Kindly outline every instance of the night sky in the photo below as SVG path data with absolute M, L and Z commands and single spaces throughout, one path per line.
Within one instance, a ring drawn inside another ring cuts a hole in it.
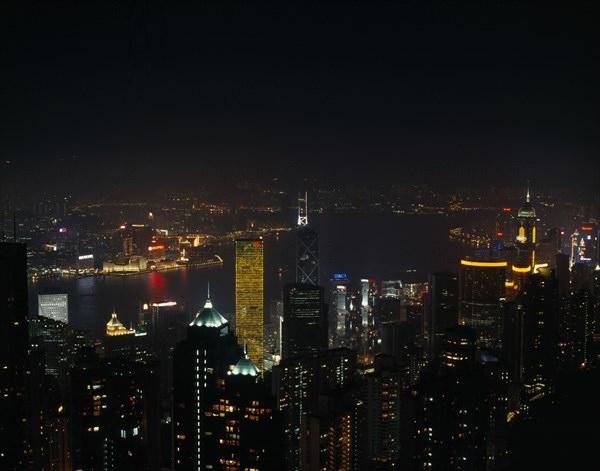
M 41 168 L 75 157 L 85 177 L 117 178 L 114 173 L 136 173 L 157 178 L 177 178 L 186 184 L 230 172 L 294 180 L 303 175 L 366 183 L 420 180 L 522 185 L 527 177 L 547 184 L 599 186 L 600 72 L 600 34 L 596 2 L 447 1 L 431 2 L 203 2 L 103 1 L 70 2 L 46 1 L 1 2 L 0 9 L 2 45 L 0 159 L 20 168 Z M 288 161 L 296 162 L 291 172 L 286 166 Z

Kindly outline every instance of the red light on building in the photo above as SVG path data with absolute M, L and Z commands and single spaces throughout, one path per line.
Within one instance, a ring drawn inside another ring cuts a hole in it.
M 592 226 L 582 226 L 581 229 L 583 231 L 591 231 L 593 229 Z
M 369 281 L 368 279 L 369 283 L 373 283 L 376 281 L 373 279 L 369 279 Z
M 497 236 L 499 237 L 503 236 L 503 232 L 499 231 L 498 233 L 497 231 Z
M 149 246 L 148 249 L 149 251 L 153 251 L 160 250 L 164 249 L 164 245 L 157 245 L 153 246 Z
M 423 297 L 429 293 L 429 291 L 427 290 L 425 290 L 421 292 L 420 295 L 422 297 Z
M 510 212 L 511 210 L 511 208 L 504 207 L 503 210 L 505 212 Z
M 262 243 L 259 241 L 254 241 L 252 244 L 253 247 L 257 248 L 261 247 Z

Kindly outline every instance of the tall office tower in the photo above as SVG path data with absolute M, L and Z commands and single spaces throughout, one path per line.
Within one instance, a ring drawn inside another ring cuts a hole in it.
M 518 234 L 516 238 L 516 245 L 518 249 L 518 256 L 515 265 L 522 269 L 528 268 L 533 268 L 535 261 L 536 233 L 536 224 L 537 220 L 535 211 L 530 201 L 529 183 L 528 182 L 526 200 L 519 210 L 517 216 Z
M 264 364 L 264 244 L 262 238 L 254 239 L 238 239 L 235 244 L 236 262 L 236 278 L 235 282 L 236 292 L 236 334 L 239 341 L 246 349 L 248 355 L 255 365 L 262 371 Z
M 340 392 L 324 394 L 319 397 L 318 409 L 302 417 L 300 436 L 300 471 L 350 471 L 363 469 L 359 464 L 357 458 L 360 454 L 363 443 L 358 433 L 359 423 L 359 417 L 363 404 L 358 398 L 358 391 L 344 392 Z
M 583 288 L 574 292 L 568 297 L 567 308 L 563 314 L 563 318 L 561 324 L 561 341 L 564 345 L 564 352 L 565 361 L 573 366 L 588 365 L 593 359 L 593 336 L 595 328 L 594 323 L 594 301 L 591 293 L 589 289 Z
M 503 310 L 503 304 L 505 296 L 505 281 L 507 262 L 484 262 L 465 260 L 461 260 L 461 267 L 459 279 L 459 323 L 475 330 L 478 336 L 477 345 L 483 347 L 492 348 L 501 346 L 501 337 Z
M 310 357 L 297 357 L 282 360 L 279 365 L 274 366 L 272 372 L 272 392 L 276 399 L 277 409 L 283 414 L 286 458 L 285 470 L 292 471 L 300 470 L 300 434 L 302 418 L 309 414 L 318 410 L 319 396 L 323 394 L 331 394 L 353 387 L 356 381 L 356 351 L 340 348 L 325 351 Z
M 296 282 L 317 285 L 319 284 L 319 242 L 318 233 L 308 226 L 307 203 L 307 193 L 299 195 L 298 210 L 297 248 L 296 256 Z
M 428 302 L 426 307 L 425 320 L 425 327 L 427 335 L 428 358 L 433 359 L 437 356 L 439 349 L 440 342 L 446 329 L 458 323 L 458 275 L 447 272 L 437 272 L 428 275 Z
M 332 289 L 332 309 L 333 319 L 330 345 L 334 347 L 340 347 L 346 344 L 346 320 L 348 313 L 348 301 L 350 281 L 346 278 L 346 274 L 340 274 L 334 274 L 331 281 Z
M 38 315 L 47 318 L 56 320 L 64 323 L 68 323 L 68 294 L 59 289 L 46 288 L 48 289 L 41 290 L 38 294 Z
M 417 408 L 416 415 L 416 469 L 447 470 L 457 470 L 504 469 L 502 461 L 506 456 L 505 433 L 507 411 L 506 406 L 507 387 L 506 374 L 496 360 L 486 364 L 477 364 L 474 359 L 476 349 L 474 331 L 462 326 L 457 326 L 448 330 L 445 345 L 440 348 L 445 352 L 445 358 L 438 372 L 425 377 L 421 383 L 415 387 Z
M 363 400 L 365 405 L 366 427 L 366 450 L 364 459 L 369 465 L 390 469 L 397 465 L 400 447 L 400 394 L 407 380 L 403 378 L 401 370 L 396 366 L 393 357 L 381 355 L 376 357 L 374 371 L 365 374 L 363 386 Z
M 160 452 L 160 402 L 158 366 L 138 363 L 122 357 L 84 365 L 75 366 L 71 374 L 71 387 L 70 416 L 72 427 L 72 449 L 73 469 L 117 471 L 127 469 L 159 470 L 161 461 Z
M 29 320 L 29 337 L 31 342 L 37 338 L 44 352 L 45 362 L 45 374 L 53 376 L 58 379 L 60 384 L 64 386 L 70 365 L 69 351 L 71 332 L 70 326 L 64 322 L 40 316 Z
M 532 388 L 548 386 L 555 377 L 557 370 L 559 331 L 560 299 L 558 281 L 553 272 L 547 277 L 541 274 L 534 274 L 530 276 L 520 297 L 523 311 L 523 316 L 521 332 L 522 338 L 520 344 L 522 350 L 521 381 L 527 386 Z
M 275 409 L 274 400 L 270 393 L 269 388 L 259 377 L 259 371 L 247 356 L 243 356 L 225 378 L 220 389 L 209 395 L 204 414 L 205 465 L 201 469 L 225 469 L 267 471 L 284 469 L 284 450 L 283 429 L 279 414 Z
M 300 283 L 284 285 L 284 303 L 281 342 L 281 358 L 286 358 L 314 354 L 327 349 L 328 339 L 327 306 L 324 302 L 324 292 L 323 287 Z
M 23 468 L 28 446 L 27 439 L 29 425 L 27 419 L 25 380 L 28 358 L 28 305 L 26 259 L 26 248 L 24 244 L 0 242 L 0 418 L 0 469 L 16 469 Z
M 227 320 L 214 308 L 210 298 L 188 327 L 186 340 L 178 343 L 174 351 L 173 366 L 173 380 L 174 470 L 206 469 L 205 411 L 210 397 L 219 387 L 219 383 L 236 364 L 241 355 L 235 336 L 230 332 Z

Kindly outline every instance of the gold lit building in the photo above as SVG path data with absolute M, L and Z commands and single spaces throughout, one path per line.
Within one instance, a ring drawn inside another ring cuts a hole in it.
M 246 346 L 248 356 L 257 367 L 262 371 L 264 363 L 264 278 L 264 243 L 262 238 L 236 240 L 236 277 L 235 281 L 236 291 L 236 333 L 240 344 Z
M 116 312 L 113 311 L 110 321 L 106 324 L 106 336 L 112 336 L 133 335 L 134 332 L 128 329 L 118 320 Z

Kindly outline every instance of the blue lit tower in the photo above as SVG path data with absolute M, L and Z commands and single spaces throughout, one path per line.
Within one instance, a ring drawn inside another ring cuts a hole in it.
M 296 261 L 297 259 L 296 272 L 296 282 L 317 285 L 319 284 L 319 246 L 318 233 L 308 226 L 307 207 L 307 193 L 299 194 L 298 207 L 298 220 Z

